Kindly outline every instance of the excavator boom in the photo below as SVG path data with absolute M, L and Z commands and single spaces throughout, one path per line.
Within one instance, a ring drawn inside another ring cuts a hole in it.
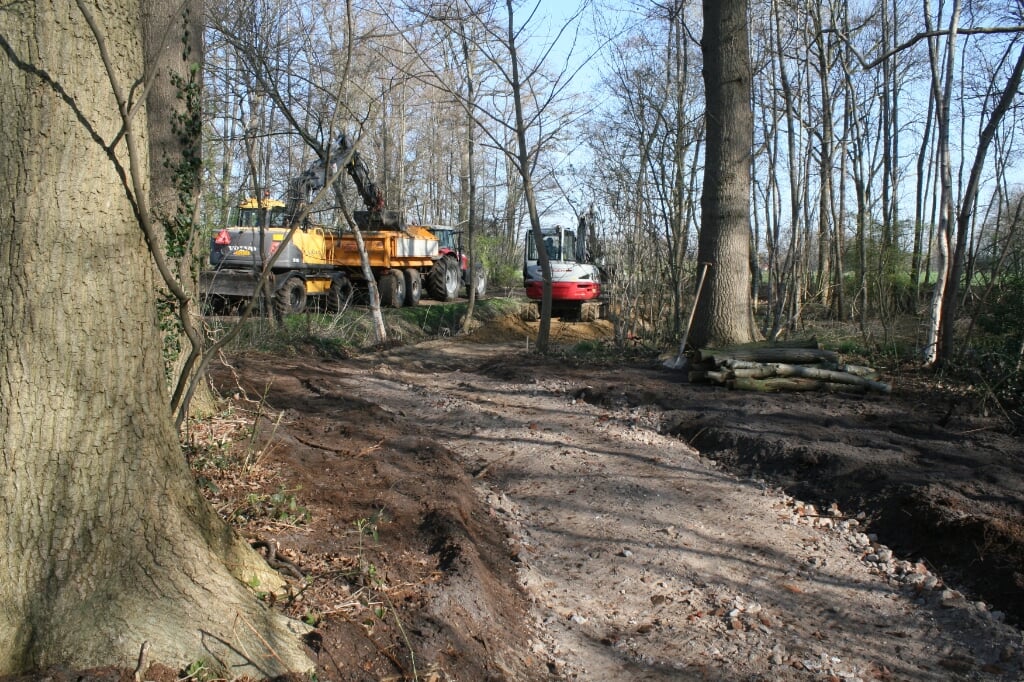
M 328 152 L 326 159 L 318 159 L 305 172 L 291 180 L 287 192 L 287 205 L 285 213 L 290 225 L 294 225 L 301 213 L 308 205 L 312 194 L 320 190 L 337 172 L 339 163 L 344 164 L 344 168 L 352 179 L 367 211 L 355 211 L 355 219 L 362 229 L 404 229 L 404 222 L 397 212 L 384 210 L 385 199 L 382 190 L 372 181 L 368 167 L 342 132 Z

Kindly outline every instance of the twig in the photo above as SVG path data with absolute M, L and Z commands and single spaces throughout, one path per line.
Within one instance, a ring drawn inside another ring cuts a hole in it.
M 369 454 L 381 448 L 382 445 L 385 441 L 384 437 L 376 443 L 363 449 L 356 454 L 357 457 L 361 457 Z
M 134 671 L 134 676 L 135 682 L 142 682 L 142 676 L 143 672 L 146 668 L 146 661 L 148 654 L 149 646 L 150 646 L 148 641 L 144 641 L 140 648 L 137 665 Z

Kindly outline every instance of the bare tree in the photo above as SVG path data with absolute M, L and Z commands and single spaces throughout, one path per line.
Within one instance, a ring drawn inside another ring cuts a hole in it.
M 474 23 L 479 32 L 461 28 L 460 39 L 467 39 L 467 45 L 477 51 L 495 73 L 488 93 L 469 99 L 459 94 L 455 87 L 448 90 L 473 119 L 474 125 L 505 158 L 516 179 L 506 194 L 506 214 L 510 231 L 514 231 L 517 197 L 523 198 L 533 237 L 539 245 L 542 241 L 541 226 L 542 209 L 538 197 L 539 162 L 544 152 L 550 150 L 573 116 L 573 112 L 559 112 L 555 110 L 573 76 L 564 69 L 553 75 L 546 73 L 544 56 L 531 65 L 523 57 L 521 39 L 528 25 L 517 25 L 514 2 L 506 0 L 503 20 L 491 14 L 495 7 L 448 6 L 444 11 L 430 14 L 431 19 L 444 22 L 447 26 Z M 551 293 L 550 266 L 545 249 L 538 248 L 545 283 L 537 345 L 538 352 L 546 352 L 550 333 Z M 559 26 L 558 36 L 572 28 L 578 17 L 578 13 Z M 494 101 L 511 100 L 510 116 L 506 118 L 506 111 L 494 107 Z M 549 53 L 552 48 L 552 42 L 542 46 Z M 490 109 L 482 105 L 485 99 L 491 103 Z

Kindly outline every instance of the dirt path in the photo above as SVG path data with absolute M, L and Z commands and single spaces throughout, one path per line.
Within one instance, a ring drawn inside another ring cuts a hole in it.
M 403 638 L 434 679 L 733 680 L 1020 680 L 1024 674 L 1022 637 L 992 606 L 960 594 L 913 556 L 899 557 L 864 533 L 866 519 L 839 507 L 813 509 L 763 482 L 734 475 L 693 448 L 678 434 L 706 437 L 723 424 L 707 420 L 707 395 L 677 384 L 669 374 L 637 368 L 577 368 L 568 363 L 539 362 L 521 346 L 436 341 L 347 361 L 274 363 L 246 359 L 233 369 L 252 389 L 273 384 L 267 403 L 286 412 L 275 428 L 282 474 L 304 482 L 317 522 L 305 531 L 277 533 L 309 567 L 316 558 L 352 547 L 336 516 L 387 508 L 393 525 L 381 530 L 393 543 L 374 557 L 411 587 Z M 323 663 L 321 679 L 389 679 L 379 663 L 354 671 L 351 663 L 374 654 L 369 646 L 338 664 L 345 632 L 327 628 L 334 666 Z M 417 578 L 408 571 L 431 562 Z M 864 402 L 837 408 L 865 409 Z
M 1006 672 L 1006 679 L 1020 678 L 1019 632 L 1001 626 L 988 612 L 941 588 L 919 598 L 916 589 L 899 586 L 864 557 L 869 545 L 855 521 L 831 516 L 801 516 L 790 499 L 768 487 L 729 476 L 678 438 L 659 434 L 661 411 L 651 406 L 611 408 L 586 402 L 587 387 L 574 378 L 519 375 L 520 382 L 505 378 L 525 363 L 510 348 L 488 365 L 498 377 L 466 371 L 447 374 L 405 369 L 399 352 L 359 382 L 359 394 L 417 421 L 448 424 L 446 444 L 474 468 L 487 503 L 515 530 L 521 581 L 535 603 L 536 614 L 560 667 L 582 680 L 677 680 L 685 673 L 719 679 L 805 679 L 810 672 L 843 679 L 949 679 L 952 673 Z M 449 367 L 496 352 L 491 346 L 453 353 L 451 344 L 418 345 L 411 355 L 421 367 Z

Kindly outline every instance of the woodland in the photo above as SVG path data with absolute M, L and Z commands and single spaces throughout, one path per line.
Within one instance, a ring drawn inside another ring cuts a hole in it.
M 698 258 L 706 125 L 699 3 L 584 4 L 569 14 L 542 3 L 517 8 L 511 33 L 502 6 L 479 12 L 401 7 L 260 3 L 214 10 L 206 53 L 204 157 L 212 175 L 206 184 L 204 222 L 217 225 L 240 195 L 265 186 L 277 195 L 314 152 L 296 139 L 325 141 L 338 128 L 357 134 L 390 203 L 414 220 L 466 226 L 472 209 L 476 244 L 495 284 L 514 289 L 520 274 L 522 239 L 531 219 L 521 171 L 528 168 L 540 220 L 571 223 L 592 206 L 600 220 L 603 256 L 617 273 L 611 285 L 620 339 L 640 335 L 657 343 L 677 343 L 701 267 Z M 758 332 L 769 340 L 798 332 L 808 317 L 854 322 L 869 346 L 901 349 L 929 364 L 961 357 L 972 347 L 1020 356 L 1016 303 L 1021 299 L 1020 142 L 1021 5 L 1017 2 L 802 2 L 751 2 L 748 12 L 753 124 L 749 208 L 749 270 Z M 528 164 L 517 156 L 516 94 L 520 101 Z M 507 67 L 511 39 L 525 63 L 518 75 Z
M 957 376 L 981 386 L 1011 423 L 1019 423 L 1024 395 L 1024 191 L 1022 183 L 1024 0 L 833 1 L 765 0 L 547 3 L 266 0 L 52 0 L 0 7 L 1 119 L 10 134 L 0 147 L 7 201 L 0 213 L 0 372 L 2 585 L 0 674 L 62 664 L 90 666 L 128 658 L 151 644 L 158 658 L 189 660 L 200 648 L 223 645 L 221 655 L 272 644 L 275 660 L 249 674 L 271 676 L 307 665 L 290 621 L 256 602 L 246 585 L 282 582 L 201 498 L 179 448 L 178 429 L 197 411 L 212 409 L 206 370 L 237 331 L 213 338 L 202 318 L 196 283 L 212 238 L 246 197 L 283 196 L 290 180 L 327 155 L 341 133 L 354 141 L 387 202 L 411 221 L 464 229 L 469 250 L 487 269 L 492 290 L 511 294 L 522 287 L 523 241 L 548 224 L 574 224 L 585 213 L 597 223 L 596 255 L 612 275 L 607 284 L 617 345 L 706 346 L 800 337 L 812 321 L 843 325 L 857 350 Z M 344 230 L 360 200 L 339 168 L 307 206 L 315 224 Z M 551 302 L 545 299 L 536 350 L 546 352 Z M 370 308 L 377 312 L 376 348 L 392 343 L 371 293 Z

